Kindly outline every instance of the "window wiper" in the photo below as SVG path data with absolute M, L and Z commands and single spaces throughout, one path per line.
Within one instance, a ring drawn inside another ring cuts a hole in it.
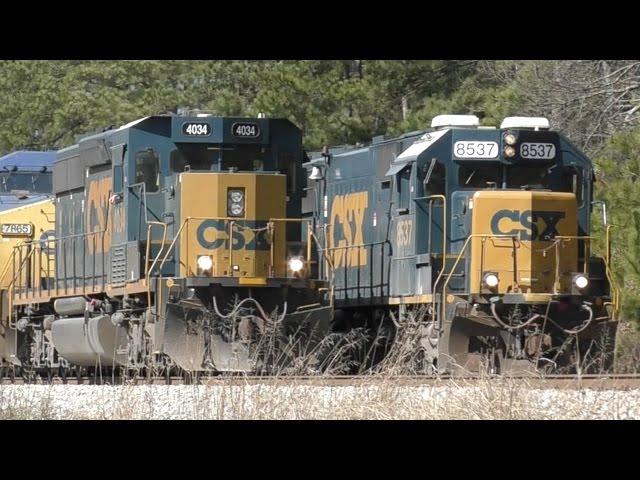
M 465 183 L 465 185 L 468 185 L 474 175 L 475 175 L 476 171 L 477 170 L 473 170 L 469 177 L 467 179 Z

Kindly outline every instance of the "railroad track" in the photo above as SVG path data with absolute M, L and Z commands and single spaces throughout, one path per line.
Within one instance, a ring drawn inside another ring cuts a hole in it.
M 284 386 L 291 385 L 322 386 L 350 386 L 391 384 L 395 386 L 473 386 L 482 382 L 520 382 L 532 388 L 570 389 L 623 390 L 640 389 L 640 375 L 632 374 L 621 374 L 591 375 L 554 375 L 540 376 L 530 375 L 510 376 L 458 377 L 446 376 L 435 377 L 417 376 L 378 376 L 374 375 L 354 376 L 239 376 L 217 376 L 195 379 L 187 377 L 158 377 L 154 378 L 140 377 L 129 378 L 69 377 L 65 379 L 58 377 L 31 380 L 6 377 L 0 379 L 0 385 L 92 385 L 117 386 L 128 385 L 132 386 L 143 385 L 190 385 L 225 386 L 262 385 Z

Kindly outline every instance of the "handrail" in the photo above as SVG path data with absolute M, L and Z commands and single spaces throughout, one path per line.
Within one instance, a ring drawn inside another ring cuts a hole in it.
M 443 253 L 446 257 L 447 247 L 447 225 L 448 221 L 447 214 L 447 203 L 445 195 L 432 195 L 428 196 L 413 198 L 414 201 L 422 200 L 426 200 L 441 199 L 443 203 Z M 433 222 L 431 217 L 429 220 L 430 227 Z M 433 202 L 429 202 L 430 204 Z
M 147 291 L 147 305 L 151 307 L 151 295 L 150 276 L 153 269 L 164 248 L 167 230 L 167 224 L 163 222 L 150 221 L 147 226 L 147 239 L 145 257 L 145 276 Z M 151 239 L 151 232 L 153 225 L 160 225 L 163 229 L 162 239 L 161 241 L 160 248 L 153 261 L 149 269 L 149 259 Z
M 94 231 L 67 235 L 46 240 L 47 245 L 53 243 L 54 254 L 58 245 L 64 245 L 68 246 L 68 241 L 73 239 L 75 247 L 75 239 L 81 238 L 86 242 L 91 236 L 94 240 L 93 243 L 95 251 L 96 242 L 95 240 L 99 234 L 102 247 L 102 270 L 101 275 L 103 288 L 105 285 L 105 280 L 107 276 L 105 265 L 106 252 L 104 246 L 105 233 L 110 230 L 110 225 L 111 203 L 107 201 L 107 209 L 104 228 Z M 23 248 L 35 247 L 30 249 L 28 254 L 18 267 L 17 272 L 14 264 L 14 277 L 11 283 L 10 297 L 13 298 L 15 291 L 15 281 L 21 274 L 25 266 L 26 260 L 35 257 L 34 253 L 39 250 L 41 255 L 44 253 L 40 247 L 40 240 L 34 240 L 27 242 L 23 242 L 18 244 L 13 247 L 13 257 L 15 260 L 15 251 L 22 252 Z M 66 271 L 66 247 L 65 249 L 65 260 L 64 264 L 65 274 L 65 291 L 68 289 Z M 55 285 L 56 293 L 59 287 L 58 284 L 58 275 L 54 272 Z M 77 287 L 75 283 L 75 256 L 74 259 L 74 277 L 73 292 L 76 293 Z M 87 285 L 85 284 L 84 269 L 83 276 L 82 292 L 85 293 Z M 39 285 L 42 279 L 40 270 L 36 281 Z M 94 264 L 92 277 L 95 283 L 96 274 L 94 260 Z M 46 290 L 49 292 L 53 289 L 49 285 Z M 108 199 L 113 192 L 109 191 L 107 197 Z M 83 257 L 86 256 L 86 252 L 83 247 Z M 33 267 L 29 262 L 29 268 Z M 83 258 L 83 268 L 85 263 Z M 33 265 L 35 270 L 35 261 Z M 52 248 L 48 246 L 47 249 Z
M 307 222 L 307 244 L 306 267 L 308 273 L 311 262 L 311 224 L 314 220 L 313 217 L 304 217 L 302 218 L 269 218 L 268 225 L 267 227 L 272 237 L 270 248 L 270 273 L 273 274 L 275 259 L 275 231 L 274 224 L 277 222 L 287 223 L 289 222 L 293 223 L 294 222 L 298 223 Z
M 554 239 L 563 240 L 584 240 L 585 242 L 583 273 L 588 274 L 588 268 L 590 253 L 590 245 L 592 240 L 595 238 L 591 236 L 564 236 L 555 236 Z
M 373 242 L 364 244 L 348 245 L 339 246 L 327 248 L 328 249 L 323 249 L 323 251 L 331 251 L 340 249 L 357 248 L 361 248 L 373 246 L 383 244 L 391 244 L 391 240 L 383 240 L 381 241 Z
M 517 237 L 510 235 L 501 235 L 479 234 L 472 234 L 468 236 L 453 265 L 442 288 L 442 298 L 441 305 L 442 303 L 440 321 L 443 321 L 445 313 L 446 288 L 454 272 L 468 245 L 473 238 L 510 238 L 515 240 Z M 446 257 L 443 263 L 443 267 L 437 280 L 434 284 L 432 302 L 432 309 L 434 313 L 436 311 L 437 283 L 443 275 L 443 273 L 446 268 Z M 439 324 L 436 328 L 440 328 Z
M 191 220 L 206 220 L 229 221 L 229 257 L 230 265 L 228 277 L 233 277 L 232 262 L 233 238 L 233 228 L 240 219 L 236 217 L 190 217 L 185 218 L 182 222 L 171 243 L 167 249 L 158 267 L 158 279 L 162 279 L 162 270 L 169 255 L 173 250 L 185 227 Z M 276 222 L 296 222 L 311 221 L 314 219 L 308 218 L 293 219 L 285 218 L 270 218 L 267 223 L 267 229 Z M 162 252 L 162 249 L 157 256 L 148 272 L 147 282 L 148 286 L 148 307 L 151 311 L 150 289 L 151 275 L 159 257 Z M 158 298 L 157 304 L 161 306 L 161 294 L 162 290 L 160 287 L 157 292 Z M 308 243 L 311 236 L 315 237 L 309 227 L 307 233 Z M 307 249 L 308 254 L 307 265 L 310 263 L 310 247 L 308 244 Z M 275 242 L 271 241 L 271 257 L 273 257 L 274 247 Z M 263 228 L 258 229 L 250 229 L 256 231 L 263 230 Z M 270 274 L 273 267 L 273 265 L 270 265 Z M 158 315 L 158 312 L 153 315 Z
M 13 247 L 12 250 L 11 254 L 7 259 L 1 273 L 0 274 L 0 286 L 8 272 L 10 266 L 15 257 L 15 250 Z M 25 243 L 24 240 L 20 240 L 14 247 L 17 247 L 22 245 Z M 11 286 L 11 282 L 7 285 L 7 289 Z
M 610 284 L 612 295 L 613 318 L 616 319 L 620 308 L 620 290 L 617 284 L 611 263 L 611 237 L 610 232 L 614 225 L 608 225 L 606 229 L 606 241 L 605 264 L 605 274 L 606 274 Z
M 167 230 L 168 225 L 163 222 L 158 222 L 152 221 L 148 222 L 147 233 L 147 240 L 145 256 L 145 276 L 148 280 L 150 272 L 152 272 L 155 265 L 161 254 L 164 249 L 164 244 L 166 240 L 166 236 Z M 163 228 L 163 232 L 162 236 L 161 247 L 158 253 L 154 258 L 149 269 L 149 263 L 150 245 L 151 241 L 150 236 L 151 230 L 153 225 L 158 225 Z
M 13 309 L 13 300 L 15 289 L 15 281 L 20 275 L 22 271 L 24 265 L 27 261 L 33 254 L 36 250 L 35 247 L 33 250 L 32 248 L 19 265 L 17 274 L 15 274 L 15 265 L 13 271 L 14 275 L 12 279 L 7 288 L 8 296 L 8 307 L 9 319 L 11 319 L 11 313 Z M 15 263 L 15 250 L 15 248 L 18 245 L 14 246 L 13 254 L 11 257 Z
M 472 238 L 511 238 L 514 242 L 514 256 L 515 254 L 515 241 L 518 237 L 510 235 L 471 234 L 467 238 L 454 263 L 448 274 L 445 282 L 442 288 L 442 296 L 440 321 L 443 321 L 445 315 L 446 293 L 446 289 L 452 276 L 456 269 L 464 253 Z M 618 288 L 612 278 L 608 261 L 606 267 L 606 273 L 612 286 L 614 291 L 613 300 L 614 313 L 617 313 L 618 303 Z M 560 242 L 573 239 L 590 241 L 594 237 L 586 236 L 556 236 L 554 244 L 550 248 L 555 247 L 556 252 Z M 442 277 L 442 273 L 445 269 L 443 263 L 443 268 L 437 280 L 434 284 L 433 291 L 432 310 L 436 311 L 437 286 L 438 280 Z M 587 269 L 588 259 L 585 248 L 585 274 Z M 556 270 L 556 278 L 554 284 L 554 293 L 557 293 L 555 286 L 559 274 Z M 609 228 L 607 228 L 607 242 L 611 242 L 608 234 Z M 556 253 L 556 264 L 558 264 L 558 254 Z
M 330 293 L 331 297 L 330 299 L 331 305 L 333 308 L 335 285 L 335 266 L 331 258 L 327 253 L 337 250 L 344 250 L 352 248 L 362 248 L 373 247 L 379 245 L 393 245 L 389 239 L 365 244 L 347 245 L 319 249 L 323 256 L 327 261 L 330 273 Z M 321 245 L 317 238 L 313 235 L 316 240 L 317 245 Z M 348 290 L 345 282 L 345 287 L 340 290 Z M 358 282 L 357 290 L 359 291 L 361 287 Z M 372 289 L 375 287 L 371 284 L 368 288 Z M 382 275 L 384 268 L 383 266 L 381 269 L 381 275 Z M 383 283 L 380 287 L 382 293 L 383 287 Z M 370 267 L 370 272 L 372 272 L 372 267 Z M 345 267 L 345 274 L 347 269 Z M 367 288 L 366 286 L 362 288 Z M 383 251 L 384 253 L 384 246 Z
M 329 294 L 330 307 L 332 310 L 334 305 L 334 301 L 335 281 L 334 283 L 335 275 L 335 270 L 334 265 L 331 259 L 326 253 L 324 249 L 320 248 L 320 251 L 327 262 L 329 267 L 330 274 L 330 278 L 329 283 L 330 287 Z M 317 237 L 313 231 L 309 234 L 315 239 L 316 245 L 321 246 L 321 245 Z
M 443 263 L 442 268 L 438 276 L 435 281 L 433 290 L 434 294 L 433 298 L 435 303 L 435 295 L 437 286 L 441 279 L 446 267 L 447 251 L 447 247 L 446 243 L 447 237 L 446 235 L 447 231 L 447 222 L 448 224 L 447 212 L 446 197 L 443 195 L 434 195 L 430 196 L 424 197 L 419 197 L 413 200 L 431 199 L 431 197 L 443 199 Z M 428 221 L 432 222 L 431 217 Z M 435 312 L 435 304 L 433 311 Z

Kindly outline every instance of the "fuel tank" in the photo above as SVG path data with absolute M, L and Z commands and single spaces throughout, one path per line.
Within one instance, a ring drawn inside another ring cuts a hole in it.
M 85 367 L 95 367 L 100 366 L 104 367 L 125 365 L 127 361 L 127 336 L 124 328 L 113 325 L 109 315 L 100 315 L 86 320 L 82 317 L 63 318 L 54 321 L 51 326 L 52 340 L 59 354 L 73 364 Z

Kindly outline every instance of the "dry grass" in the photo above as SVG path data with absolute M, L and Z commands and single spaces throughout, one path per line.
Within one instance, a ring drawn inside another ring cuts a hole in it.
M 616 372 L 621 373 L 640 373 L 640 332 L 637 328 L 626 322 L 622 322 L 619 327 L 616 342 Z
M 330 339 L 312 348 L 305 348 L 300 361 L 269 372 L 282 375 L 277 382 L 268 384 L 219 384 L 211 386 L 125 386 L 0 385 L 0 419 L 335 419 L 640 419 L 640 390 L 624 391 L 560 390 L 548 389 L 537 379 L 535 386 L 526 379 L 504 378 L 476 380 L 442 380 L 427 386 L 404 386 L 396 376 L 426 373 L 424 358 L 420 354 L 420 331 L 410 317 L 406 325 L 398 330 L 393 344 L 382 362 L 376 363 L 366 362 L 354 363 L 350 360 L 356 353 L 365 360 L 376 355 L 375 349 L 384 348 L 361 331 L 339 339 Z M 640 334 L 622 325 L 619 333 L 618 367 L 621 372 L 635 372 L 640 362 Z M 351 372 L 366 376 L 349 386 L 333 386 L 320 375 L 321 370 L 333 374 Z M 283 349 L 272 347 L 279 341 L 273 333 L 262 351 L 263 359 L 272 359 Z M 288 378 L 285 374 L 314 374 L 318 374 L 317 380 L 303 382 Z

